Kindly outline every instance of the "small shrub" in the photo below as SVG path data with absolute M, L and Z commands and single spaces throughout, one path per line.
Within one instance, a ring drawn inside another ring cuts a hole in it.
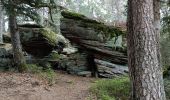
M 41 75 L 44 79 L 48 81 L 48 83 L 50 86 L 54 84 L 55 82 L 55 75 L 56 75 L 53 69 L 49 68 L 45 69 L 41 74 Z
M 126 77 L 122 77 L 124 78 L 107 79 L 100 80 L 95 83 L 91 88 L 91 90 L 90 88 L 91 92 L 95 94 L 99 100 L 127 100 L 129 99 L 130 91 L 130 82 L 128 78 Z
M 35 64 L 28 64 L 27 67 L 28 65 L 27 72 L 35 74 L 41 73 L 43 69 L 42 67 L 38 66 Z
M 54 60 L 59 59 L 59 54 L 56 52 L 54 51 L 49 55 L 48 60 Z
M 38 66 L 34 64 L 29 64 L 28 67 L 28 72 L 31 73 L 39 75 L 40 77 L 46 80 L 47 80 L 49 85 L 53 85 L 55 77 L 55 73 L 53 69 L 51 69 L 51 66 L 49 66 L 46 68 L 44 68 L 40 66 Z

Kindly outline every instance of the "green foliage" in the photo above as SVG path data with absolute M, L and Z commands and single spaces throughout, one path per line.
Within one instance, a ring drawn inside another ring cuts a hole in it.
M 97 96 L 98 100 L 129 100 L 130 92 L 130 82 L 128 77 L 121 77 L 123 78 L 109 79 L 105 79 L 99 80 L 95 83 L 92 86 L 90 90 L 91 90 L 91 92 Z M 167 100 L 170 100 L 170 78 L 165 78 L 164 80 L 164 84 L 166 96 Z
M 127 100 L 129 99 L 130 87 L 130 83 L 128 78 L 127 77 L 123 77 L 121 78 L 109 79 L 105 79 L 97 81 L 91 88 L 92 93 L 96 94 L 96 96 L 97 96 L 99 100 Z
M 50 68 L 46 68 L 41 74 L 42 77 L 46 80 L 47 80 L 49 85 L 53 85 L 55 82 L 55 75 L 56 75 L 53 69 Z
M 17 66 L 17 70 L 20 72 L 25 72 L 27 69 L 27 65 L 24 61 L 24 63 L 19 64 L 19 66 Z
M 37 22 L 41 21 L 40 20 L 40 17 L 37 11 L 37 9 L 44 7 L 48 7 L 50 9 L 55 8 L 57 7 L 55 3 L 54 4 L 54 0 L 50 0 L 50 2 L 46 2 L 43 0 L 0 0 L 2 4 L 5 9 L 7 14 L 9 15 L 16 16 L 23 16 L 28 19 L 29 18 L 36 21 Z
M 53 85 L 53 84 L 55 81 L 55 75 L 56 75 L 54 71 L 51 67 L 50 65 L 46 65 L 46 67 L 43 67 L 37 64 L 28 64 L 23 68 L 27 68 L 23 70 L 25 71 L 24 72 L 38 75 L 40 77 L 46 81 L 47 81 L 49 85 Z M 12 72 L 18 72 L 19 69 L 15 67 L 0 67 L 0 71 L 3 72 L 7 72 L 5 71 Z
M 169 33 L 166 33 L 162 34 L 161 40 L 160 45 L 161 43 L 161 50 L 160 48 L 162 57 L 163 71 L 164 77 L 168 75 L 168 70 L 170 70 L 170 50 L 169 52 L 170 48 L 169 46 L 170 44 L 170 37 Z
M 28 64 L 28 66 L 27 64 L 28 68 L 27 72 L 34 74 L 41 73 L 43 70 L 43 68 L 39 66 L 38 66 L 35 64 Z
M 55 75 L 56 75 L 53 69 L 51 69 L 51 66 L 50 66 L 46 68 L 44 68 L 40 66 L 33 64 L 29 64 L 27 65 L 28 67 L 28 72 L 33 74 L 37 74 L 38 75 L 45 80 L 49 82 L 48 83 L 49 85 L 53 85 L 53 83 L 55 82 L 54 78 L 55 80 Z
M 48 56 L 48 60 L 56 60 L 60 58 L 60 56 L 57 52 L 53 52 Z
M 170 16 L 166 16 L 162 18 L 162 24 L 163 22 L 162 27 L 162 34 L 170 33 Z

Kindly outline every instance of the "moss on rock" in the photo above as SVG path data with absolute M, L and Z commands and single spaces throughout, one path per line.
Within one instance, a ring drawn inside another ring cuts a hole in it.
M 49 55 L 53 49 L 54 48 L 57 46 L 57 42 L 58 42 L 57 38 L 57 34 L 49 29 L 47 28 L 41 28 L 41 26 L 39 27 L 35 25 L 31 26 L 31 23 L 30 25 L 26 24 L 27 25 L 23 25 L 19 27 L 19 31 L 22 45 L 24 50 L 28 53 L 36 57 L 43 57 Z
M 78 27 L 82 27 L 88 30 L 89 29 L 95 30 L 95 32 L 99 34 L 101 33 L 105 36 L 108 37 L 116 37 L 120 35 L 125 34 L 125 32 L 121 30 L 121 29 L 114 26 L 109 26 L 104 24 L 104 23 L 96 21 L 97 20 L 91 19 L 89 18 L 81 14 L 80 14 L 73 12 L 66 11 L 62 11 L 61 13 L 64 18 L 61 19 L 61 23 L 67 23 L 65 24 L 70 23 L 71 23 L 73 24 L 70 25 L 78 25 Z M 71 21 L 69 22 L 68 21 L 67 19 L 71 19 Z M 74 21 L 73 23 L 72 22 L 73 21 Z
M 57 44 L 57 37 L 56 33 L 47 28 L 40 28 L 39 33 L 43 35 L 43 37 L 47 39 L 50 44 L 54 46 Z
M 110 35 L 111 37 L 115 37 L 120 35 L 125 34 L 125 32 L 116 27 L 112 26 L 108 26 L 103 23 L 84 23 L 83 21 L 82 25 L 87 28 L 92 28 L 96 30 L 96 31 L 100 33 L 101 32 L 102 32 L 106 35 Z
M 95 20 L 88 18 L 85 16 L 81 14 L 73 12 L 67 11 L 62 11 L 61 13 L 64 18 L 74 19 L 79 20 L 81 20 L 85 22 L 96 23 L 101 23 L 99 22 L 98 22 Z
M 60 55 L 56 52 L 52 52 L 48 57 L 48 61 L 54 61 L 58 60 Z

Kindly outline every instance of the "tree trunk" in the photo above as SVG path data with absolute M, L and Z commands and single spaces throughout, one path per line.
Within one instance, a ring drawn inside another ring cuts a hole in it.
M 161 68 L 162 71 L 163 69 L 162 68 L 163 66 L 161 60 L 162 62 L 160 48 L 160 43 L 159 45 L 160 41 L 160 33 L 161 25 L 160 21 L 161 23 L 160 18 L 160 8 L 161 10 L 160 0 L 154 0 L 153 4 L 154 16 L 154 20 L 153 24 L 155 28 L 156 35 L 157 41 L 157 47 L 158 57 L 159 65 Z M 161 83 L 163 87 L 164 84 L 163 83 L 163 76 L 161 77 L 160 75 L 161 80 L 160 78 L 160 85 Z M 161 95 L 165 98 L 166 97 L 164 92 L 163 94 Z M 160 88 L 162 92 L 163 91 L 164 91 L 164 88 Z
M 13 60 L 15 65 L 18 69 L 19 72 L 24 72 L 22 71 L 26 70 L 26 63 L 22 50 L 20 39 L 19 33 L 17 28 L 16 17 L 15 15 L 10 14 L 9 17 L 9 26 L 10 30 L 11 38 L 13 49 Z
M 130 73 L 130 77 L 132 85 L 132 91 L 131 100 L 166 100 L 165 95 L 163 83 L 162 73 L 162 69 L 160 65 L 160 60 L 159 39 L 159 29 L 155 26 L 160 24 L 155 24 L 155 10 L 156 12 L 154 5 L 155 0 L 128 0 L 128 33 L 127 37 L 128 41 L 128 64 Z M 157 17 L 157 23 L 158 21 L 159 17 L 158 19 Z
M 3 15 L 2 6 L 0 2 L 0 43 L 4 42 L 3 41 L 3 26 L 4 28 L 3 23 Z

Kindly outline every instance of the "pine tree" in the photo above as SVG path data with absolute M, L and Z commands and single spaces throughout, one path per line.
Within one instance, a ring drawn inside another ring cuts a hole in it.
M 162 67 L 160 63 L 160 59 L 159 40 L 159 33 L 160 29 L 159 27 L 160 23 L 159 8 L 160 10 L 159 0 L 128 0 L 128 33 L 127 37 L 128 41 L 128 64 L 130 72 L 130 77 L 132 85 L 132 91 L 131 100 L 166 100 L 165 95 L 163 83 Z

